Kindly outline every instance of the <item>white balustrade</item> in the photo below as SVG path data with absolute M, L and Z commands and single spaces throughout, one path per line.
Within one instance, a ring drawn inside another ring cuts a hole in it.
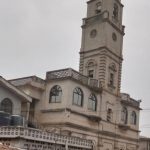
M 68 146 L 73 146 L 82 148 L 91 149 L 93 145 L 92 141 L 83 139 L 77 137 L 73 137 L 61 135 L 53 133 L 40 130 L 36 129 L 20 127 L 14 127 L 8 126 L 6 127 L 0 127 L 0 138 L 9 138 L 7 139 L 14 138 L 23 138 L 23 139 L 39 141 L 49 143 L 55 143 L 65 145 L 67 142 Z

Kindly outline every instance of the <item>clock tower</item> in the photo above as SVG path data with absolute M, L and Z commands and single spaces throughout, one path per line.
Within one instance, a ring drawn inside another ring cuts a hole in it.
M 99 80 L 102 84 L 104 90 L 108 91 L 116 95 L 120 95 L 120 88 L 121 76 L 122 62 L 123 58 L 122 57 L 122 50 L 124 31 L 124 27 L 122 24 L 122 14 L 123 6 L 121 2 L 121 0 L 91 0 L 87 2 L 88 6 L 87 11 L 87 17 L 83 19 L 82 32 L 82 41 L 80 53 L 80 67 L 79 69 L 82 74 Z

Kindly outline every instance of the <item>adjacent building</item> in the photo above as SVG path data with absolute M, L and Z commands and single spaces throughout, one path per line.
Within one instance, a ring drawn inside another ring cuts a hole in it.
M 121 93 L 120 89 L 121 85 L 121 74 L 123 57 L 122 52 L 124 31 L 124 27 L 122 24 L 122 19 L 123 5 L 120 0 L 91 0 L 87 2 L 87 17 L 83 19 L 82 32 L 82 40 L 80 54 L 80 61 L 79 72 L 69 68 L 47 72 L 45 80 L 35 76 L 33 76 L 10 80 L 9 82 L 32 98 L 32 102 L 28 104 L 29 113 L 27 119 L 31 124 L 32 127 L 37 128 L 41 128 L 48 132 L 54 132 L 58 134 L 58 138 L 62 136 L 68 139 L 63 142 L 68 141 L 70 137 L 75 138 L 73 145 L 67 148 L 82 149 L 109 150 L 138 150 L 139 132 L 139 120 L 140 102 L 130 97 L 130 95 L 125 93 Z M 28 138 L 29 142 L 33 142 L 32 139 L 36 140 L 36 132 L 32 130 L 32 134 Z M 20 128 L 19 133 L 26 137 L 26 130 Z M 83 147 L 78 143 L 78 139 L 83 140 Z M 63 147 L 58 147 L 58 149 L 66 148 L 65 144 L 62 142 Z M 36 150 L 40 150 L 41 147 L 36 146 Z M 54 143 L 53 146 L 57 143 L 56 138 Z M 51 149 L 47 144 L 47 149 Z
M 146 137 L 140 136 L 139 145 L 139 150 L 150 150 L 150 138 Z

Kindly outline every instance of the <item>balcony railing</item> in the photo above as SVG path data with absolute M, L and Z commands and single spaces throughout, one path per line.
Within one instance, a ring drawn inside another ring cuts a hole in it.
M 61 135 L 54 133 L 49 132 L 36 129 L 20 127 L 0 127 L 0 138 L 9 138 L 7 139 L 14 138 L 23 138 L 23 139 L 39 141 L 49 143 L 56 143 L 57 141 L 57 144 L 66 145 L 66 142 L 68 146 L 73 146 L 81 148 L 91 149 L 93 145 L 93 142 L 89 140 L 82 139 L 77 137 L 73 137 Z
M 67 78 L 71 78 L 82 83 L 82 84 L 87 85 L 90 87 L 95 88 L 101 88 L 101 85 L 99 81 L 95 79 L 93 79 L 83 75 L 76 71 L 70 68 L 66 68 L 68 69 L 59 70 L 48 72 L 47 71 L 46 78 L 48 80 L 63 79 Z

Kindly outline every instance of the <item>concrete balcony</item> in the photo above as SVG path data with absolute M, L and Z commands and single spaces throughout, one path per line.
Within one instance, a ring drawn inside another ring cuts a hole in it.
M 38 141 L 47 143 L 51 143 L 56 144 L 57 141 L 57 144 L 64 145 L 87 149 L 92 149 L 93 145 L 93 142 L 89 140 L 83 139 L 76 137 L 66 136 L 53 133 L 36 129 L 20 127 L 11 127 L 7 126 L 9 127 L 0 127 L 0 139 L 18 139 L 18 138 L 22 139 Z
M 129 95 L 125 93 L 121 93 L 121 102 L 127 105 L 132 106 L 136 108 L 139 108 L 140 110 L 140 102 L 142 101 L 138 101 L 131 98 L 130 95 Z

